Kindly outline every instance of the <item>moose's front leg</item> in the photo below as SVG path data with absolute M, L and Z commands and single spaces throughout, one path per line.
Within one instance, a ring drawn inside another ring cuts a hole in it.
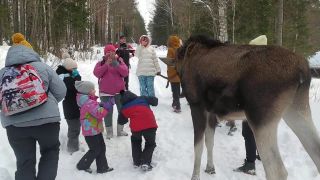
M 215 168 L 213 162 L 213 155 L 214 137 L 215 129 L 217 122 L 216 114 L 207 112 L 206 114 L 207 122 L 206 128 L 205 131 L 205 142 L 207 150 L 207 165 L 205 171 L 206 173 L 211 174 L 215 174 Z
M 190 104 L 192 118 L 194 130 L 194 154 L 195 156 L 194 161 L 194 165 L 193 174 L 191 180 L 200 180 L 200 172 L 201 158 L 203 150 L 204 140 L 204 133 L 206 128 L 207 122 L 204 110 L 204 108 L 199 105 L 194 105 Z

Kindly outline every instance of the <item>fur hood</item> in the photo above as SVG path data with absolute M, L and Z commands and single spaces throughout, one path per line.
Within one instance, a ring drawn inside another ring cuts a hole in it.
M 176 49 L 180 47 L 181 43 L 180 45 L 180 38 L 178 36 L 172 35 L 171 37 L 170 35 L 167 42 L 168 48 L 172 48 Z
M 149 41 L 148 42 L 147 47 L 151 45 L 152 39 L 152 38 L 146 35 L 141 35 L 143 36 L 140 36 L 139 40 L 139 44 L 141 44 L 142 38 L 146 37 Z

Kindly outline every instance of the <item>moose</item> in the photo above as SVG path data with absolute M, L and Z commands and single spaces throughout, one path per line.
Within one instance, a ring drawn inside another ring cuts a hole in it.
M 269 45 L 234 45 L 221 42 L 202 35 L 197 35 L 189 38 L 182 47 L 177 50 L 176 59 L 176 68 L 181 79 L 182 87 L 190 107 L 194 130 L 194 166 L 192 180 L 200 180 L 200 166 L 204 143 L 207 148 L 207 163 L 205 173 L 215 174 L 215 168 L 213 162 L 213 144 L 215 128 L 218 119 L 232 120 L 246 119 L 254 134 L 257 146 L 266 174 L 266 180 L 287 180 L 287 172 L 281 159 L 277 143 L 277 129 L 281 117 L 297 136 L 320 172 L 320 139 L 311 117 L 309 102 L 309 91 L 311 76 L 309 65 L 306 59 L 282 47 Z

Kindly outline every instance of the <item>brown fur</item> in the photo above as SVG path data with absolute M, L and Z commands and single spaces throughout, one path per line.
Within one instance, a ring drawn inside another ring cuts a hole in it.
M 190 37 L 183 47 L 178 49 L 176 67 L 179 74 L 184 92 L 187 99 L 190 104 L 194 129 L 194 139 L 195 147 L 204 137 L 204 132 L 206 128 L 213 127 L 217 119 L 212 117 L 227 117 L 232 114 L 243 112 L 248 120 L 249 124 L 253 130 L 262 159 L 266 172 L 267 179 L 286 179 L 286 171 L 281 160 L 276 143 L 276 128 L 282 116 L 289 113 L 300 110 L 306 116 L 297 118 L 293 121 L 302 121 L 307 119 L 308 123 L 312 123 L 310 112 L 308 95 L 311 78 L 308 62 L 302 57 L 286 49 L 276 46 L 231 45 L 223 44 L 218 41 L 212 40 L 203 36 Z M 280 159 L 277 165 L 268 166 L 270 157 Z M 315 146 L 320 148 L 320 141 L 317 135 L 311 134 L 314 136 Z M 320 167 L 320 153 L 318 157 L 312 157 L 319 169 Z M 273 156 L 268 152 L 260 148 L 269 148 L 275 151 Z M 274 133 L 269 137 L 264 137 L 263 133 Z M 193 179 L 197 179 L 197 170 L 194 170 Z M 205 112 L 211 113 L 211 118 L 206 118 Z M 271 142 L 265 145 L 258 140 Z M 301 104 L 296 104 L 298 99 Z M 309 144 L 301 141 L 304 145 Z M 291 112 L 287 111 L 288 107 Z M 290 127 L 295 131 L 294 127 Z

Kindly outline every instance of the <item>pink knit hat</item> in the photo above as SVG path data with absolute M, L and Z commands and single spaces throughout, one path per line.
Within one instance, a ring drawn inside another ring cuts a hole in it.
M 104 50 L 104 54 L 112 52 L 115 52 L 116 50 L 116 48 L 111 44 L 109 44 L 105 46 Z

